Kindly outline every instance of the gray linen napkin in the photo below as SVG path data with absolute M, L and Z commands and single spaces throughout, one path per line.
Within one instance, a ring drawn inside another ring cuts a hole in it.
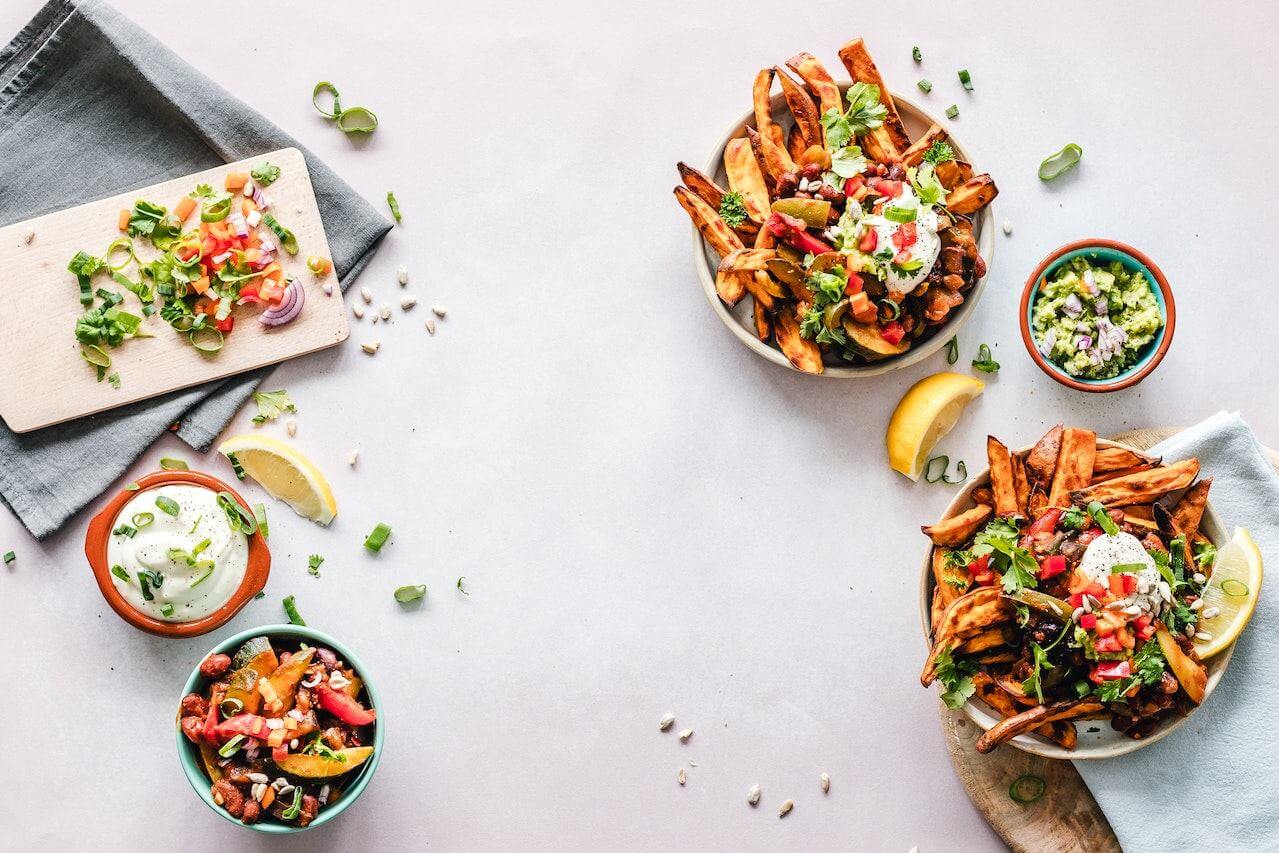
M 326 166 L 285 133 L 206 78 L 110 6 L 97 0 L 50 0 L 0 55 L 0 224 L 6 224 L 291 145 L 305 153 L 337 273 L 345 290 L 392 225 Z M 43 539 L 102 492 L 176 420 L 179 438 L 203 452 L 271 368 L 262 369 L 20 436 L 0 424 L 0 495 L 36 537 Z M 17 286 L 1 269 L 0 286 Z

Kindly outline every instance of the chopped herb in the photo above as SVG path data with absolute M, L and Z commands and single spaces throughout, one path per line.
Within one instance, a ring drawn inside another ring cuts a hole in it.
M 254 596 L 254 601 L 265 597 L 266 594 L 265 591 L 258 591 Z
M 944 141 L 939 140 L 933 143 L 923 156 L 923 161 L 936 165 L 956 159 L 951 145 Z
M 105 377 L 112 388 L 118 390 L 121 386 L 121 379 L 118 372 L 112 372 Z
M 972 678 L 978 668 L 976 662 L 966 658 L 957 660 L 952 657 L 952 649 L 948 647 L 938 656 L 936 668 L 937 678 L 945 688 L 940 697 L 947 707 L 953 710 L 961 708 L 976 690 Z
M 306 622 L 302 618 L 297 609 L 294 595 L 289 595 L 282 600 L 283 608 L 290 623 L 299 626 L 306 626 Z
M 116 564 L 111 567 L 111 573 L 118 578 L 128 583 L 131 579 L 130 573 L 121 566 Z
M 844 114 L 833 108 L 821 115 L 821 122 L 826 131 L 826 146 L 833 150 L 844 146 L 859 134 L 863 134 L 882 125 L 888 109 L 880 102 L 880 89 L 876 85 L 858 82 L 848 89 L 846 96 L 849 106 Z
M 1123 563 L 1113 565 L 1110 570 L 1110 574 L 1122 574 L 1127 573 L 1136 574 L 1147 568 L 1144 563 Z
M 267 512 L 263 503 L 255 503 L 253 506 L 253 514 L 257 522 L 258 530 L 264 539 L 269 539 L 269 534 Z
M 137 531 L 136 527 L 126 524 L 121 524 L 112 530 L 113 535 L 122 535 L 131 538 L 136 535 Z
M 135 204 L 128 223 L 128 234 L 133 237 L 144 236 L 150 237 L 167 212 L 167 208 L 142 200 L 137 200 Z
M 883 216 L 888 220 L 899 223 L 904 223 L 913 222 L 916 218 L 918 212 L 918 208 L 912 207 L 887 206 L 883 211 Z
M 251 419 L 253 423 L 260 424 L 277 419 L 281 413 L 296 413 L 297 409 L 286 390 L 281 390 L 262 392 L 254 392 L 253 398 L 258 408 L 258 414 Z
M 1083 530 L 1088 524 L 1088 515 L 1082 508 L 1072 505 L 1064 512 L 1060 518 L 1059 523 L 1063 528 L 1070 530 Z
M 1213 544 L 1205 540 L 1195 542 L 1193 546 L 1193 556 L 1196 563 L 1200 568 L 1206 568 L 1211 566 L 1215 563 L 1217 555 L 1217 549 Z
M 946 109 L 945 114 L 948 118 L 953 119 L 957 118 L 959 114 L 959 108 L 953 104 Z
M 321 81 L 314 86 L 312 99 L 313 104 L 318 111 L 327 118 L 336 119 L 342 112 L 340 94 L 334 85 L 327 81 Z M 327 109 L 321 105 L 320 100 L 321 93 L 327 94 L 331 100 L 331 107 Z
M 918 88 L 925 93 L 930 93 L 933 87 L 930 81 L 926 79 L 920 79 L 917 83 Z
M 316 577 L 320 576 L 319 570 L 325 559 L 322 555 L 316 554 L 311 554 L 308 559 L 308 573 Z
M 189 466 L 187 462 L 181 459 L 169 457 L 164 457 L 160 459 L 160 468 L 166 470 L 189 470 Z
M 997 373 L 1000 368 L 1000 364 L 993 359 L 990 347 L 984 343 L 979 346 L 978 356 L 971 362 L 974 369 L 987 373 Z
M 469 592 L 464 588 L 463 583 L 465 579 L 465 576 L 462 576 L 457 579 L 456 586 L 457 590 L 464 594 L 469 596 Z
M 281 173 L 280 167 L 273 165 L 269 161 L 265 161 L 251 171 L 251 177 L 259 184 L 263 186 L 268 186 L 279 178 Z
M 221 757 L 228 758 L 234 755 L 240 748 L 241 743 L 245 740 L 245 735 L 235 735 L 226 742 L 223 746 L 218 749 L 218 753 Z M 296 788 L 299 796 L 301 792 L 301 787 Z M 297 799 L 300 801 L 300 795 Z
M 158 589 L 163 585 L 164 577 L 161 573 L 157 572 L 138 570 L 137 575 L 141 589 L 142 595 L 145 601 L 154 601 L 154 596 L 152 592 L 152 588 Z
M 243 506 L 239 502 L 230 492 L 223 491 L 218 493 L 216 500 L 217 505 L 222 509 L 232 530 L 237 530 L 249 536 L 258 531 L 258 523 L 254 514 Z
M 409 603 L 423 598 L 427 592 L 427 587 L 424 585 L 408 585 L 397 588 L 394 592 L 394 597 L 397 602 L 404 603 Z
M 373 552 L 379 552 L 387 541 L 391 532 L 391 527 L 383 523 L 379 522 L 373 530 L 366 538 L 364 542 L 364 547 Z
M 719 206 L 719 214 L 726 224 L 735 228 L 744 224 L 748 219 L 748 213 L 743 196 L 737 192 L 729 192 L 724 195 Z
M 402 216 L 399 204 L 393 192 L 388 191 L 386 195 L 386 200 L 396 223 L 402 223 Z
M 1099 685 L 1096 691 L 1098 699 L 1104 703 L 1121 701 L 1127 692 L 1139 684 L 1150 685 L 1160 680 L 1165 669 L 1165 660 L 1158 642 L 1152 640 L 1144 643 L 1133 658 L 1132 667 L 1133 674 L 1127 678 L 1108 680 Z
M 947 363 L 951 365 L 955 364 L 959 357 L 959 348 L 956 334 L 946 343 Z
M 145 528 L 154 522 L 155 518 L 154 514 L 149 512 L 140 512 L 134 514 L 131 518 L 131 522 L 133 526 L 139 529 Z
M 155 502 L 158 509 L 167 514 L 176 518 L 180 513 L 180 507 L 177 502 L 167 496 L 162 495 L 157 497 Z
M 237 479 L 243 481 L 246 476 L 245 471 L 234 453 L 228 453 L 227 457 L 232 466 Z
M 970 72 L 965 69 L 960 69 L 958 72 L 958 77 L 964 89 L 968 91 L 972 91 L 973 87 Z
M 377 129 L 378 121 L 376 114 L 361 105 L 344 110 L 336 119 L 336 126 L 345 133 L 372 133 Z
M 1220 588 L 1224 594 L 1230 597 L 1244 597 L 1250 594 L 1250 590 L 1247 584 L 1235 578 L 1229 578 L 1220 583 Z M 6 555 L 6 561 L 8 561 L 8 555 Z
M 990 555 L 992 568 L 1001 574 L 1005 592 L 1012 595 L 1027 587 L 1033 588 L 1037 586 L 1036 574 L 1038 570 L 1038 563 L 1030 552 L 1017 545 L 1019 531 L 1015 523 L 1001 519 L 995 519 L 987 524 L 984 530 L 976 535 L 971 551 L 975 557 Z
M 921 62 L 923 57 L 921 49 L 917 46 L 912 47 L 912 57 L 915 62 Z

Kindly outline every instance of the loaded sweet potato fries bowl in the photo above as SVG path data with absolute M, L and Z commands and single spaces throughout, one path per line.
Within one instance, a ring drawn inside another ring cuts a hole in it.
M 1216 550 L 1204 533 L 1210 480 L 1197 481 L 1197 459 L 1168 464 L 1111 442 L 1099 442 L 1092 431 L 1056 426 L 1026 453 L 1012 452 L 995 438 L 988 438 L 989 483 L 976 482 L 942 522 L 922 528 L 932 541 L 930 606 L 931 648 L 920 679 L 925 686 L 940 682 L 943 701 L 951 708 L 965 707 L 986 730 L 975 744 L 983 753 L 1015 738 L 1018 747 L 1049 756 L 1099 757 L 1136 748 L 1115 733 L 1140 741 L 1168 729 L 1202 702 L 1210 688 L 1209 669 L 1198 655 L 1196 642 L 1212 638 L 1195 626 L 1204 616 L 1202 595 L 1212 573 Z M 1106 721 L 1109 733 L 1093 723 L 1089 750 L 1077 751 L 1079 721 Z M 1215 672 L 1225 667 L 1229 648 L 1210 663 Z M 983 702 L 995 715 L 974 714 L 973 700 Z M 1030 734 L 1046 739 L 1059 748 L 1017 736 Z
M 760 70 L 753 88 L 754 124 L 724 146 L 722 161 L 728 187 L 684 163 L 677 164 L 683 184 L 673 191 L 704 239 L 720 258 L 714 281 L 718 299 L 730 308 L 750 296 L 754 330 L 760 342 L 773 342 L 796 370 L 821 375 L 828 365 L 863 366 L 896 358 L 937 334 L 987 272 L 975 240 L 974 216 L 997 196 L 994 182 L 958 157 L 946 131 L 936 123 L 914 141 L 908 135 L 897 106 L 860 38 L 843 46 L 838 54 L 854 83 L 838 84 L 814 56 L 800 52 L 781 67 Z M 773 83 L 780 84 L 787 114 L 774 117 Z
M 178 721 L 182 736 L 199 751 L 199 763 L 208 780 L 212 802 L 232 818 L 247 825 L 265 821 L 302 829 L 342 800 L 357 773 L 373 766 L 377 710 L 369 706 L 364 682 L 358 672 L 330 648 L 309 645 L 294 637 L 251 636 L 232 655 L 212 653 L 198 667 L 204 686 L 181 698 Z

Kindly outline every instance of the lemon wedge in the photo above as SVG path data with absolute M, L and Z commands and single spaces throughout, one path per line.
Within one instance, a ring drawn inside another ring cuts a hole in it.
M 1194 648 L 1203 660 L 1222 651 L 1233 643 L 1251 619 L 1263 580 L 1263 565 L 1261 553 L 1246 528 L 1236 528 L 1232 540 L 1219 551 L 1207 586 L 1202 595 L 1204 606 L 1200 612 Z
M 257 482 L 273 497 L 287 503 L 298 515 L 323 525 L 330 524 L 337 512 L 336 501 L 326 478 L 306 456 L 295 448 L 275 438 L 256 434 L 243 434 L 228 439 L 219 446 L 218 451 L 227 456 L 234 456 L 247 475 Z
M 887 429 L 886 442 L 890 466 L 915 482 L 920 478 L 929 455 L 939 440 L 953 428 L 968 403 L 984 391 L 984 383 L 972 377 L 952 372 L 943 372 L 922 379 L 908 390 L 893 413 Z

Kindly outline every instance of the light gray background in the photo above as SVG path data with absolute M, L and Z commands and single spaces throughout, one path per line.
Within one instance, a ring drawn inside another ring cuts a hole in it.
M 937 724 L 934 694 L 919 688 L 918 526 L 940 513 L 952 490 L 908 482 L 887 469 L 882 431 L 908 384 L 945 366 L 944 358 L 859 384 L 807 378 L 772 367 L 740 345 L 712 316 L 691 269 L 688 222 L 670 195 L 679 158 L 700 165 L 723 128 L 747 108 L 754 71 L 807 48 L 836 70 L 838 45 L 863 34 L 890 85 L 908 90 L 924 75 L 936 85 L 926 105 L 962 109 L 952 129 L 1001 187 L 995 215 L 1016 228 L 999 242 L 983 306 L 962 336 L 963 366 L 986 341 L 1004 367 L 941 449 L 979 469 L 987 431 L 1020 445 L 1062 419 L 1108 431 L 1193 421 L 1238 406 L 1266 444 L 1279 444 L 1274 388 L 1276 232 L 1269 152 L 1279 131 L 1275 116 L 1274 7 L 1260 3 L 991 4 L 703 3 L 273 3 L 120 1 L 121 8 L 221 84 L 296 135 L 374 202 L 395 189 L 406 214 L 360 282 L 396 304 L 395 267 L 407 263 L 419 309 L 387 326 L 358 324 L 346 347 L 282 367 L 270 385 L 289 388 L 301 409 L 296 441 L 330 476 L 342 510 L 326 531 L 271 505 L 274 570 L 267 594 L 213 636 L 173 643 L 135 632 L 104 605 L 82 557 L 83 517 L 42 546 L 0 514 L 0 548 L 20 555 L 0 576 L 0 751 L 6 771 L 0 814 L 6 844 L 28 849 L 293 847 L 384 849 L 759 849 L 988 850 L 1000 846 L 953 777 Z M 338 635 L 361 654 L 383 695 L 388 750 L 365 797 L 335 824 L 291 841 L 270 841 L 223 823 L 191 794 L 175 759 L 172 721 L 182 680 L 218 637 L 281 619 L 280 597 L 293 593 L 310 624 Z M 1180 312 L 1175 342 L 1161 369 L 1138 389 L 1094 399 L 1059 388 L 1035 370 L 1020 345 L 1014 314 L 1023 278 L 1050 248 L 1089 234 L 1123 239 L 1151 253 L 1173 283 Z M 322 78 L 379 114 L 382 128 L 368 141 L 347 140 L 311 109 L 308 92 Z M 1070 140 L 1086 149 L 1082 169 L 1050 188 L 1035 178 L 1038 161 Z M 225 477 L 230 468 L 165 439 L 125 480 L 176 454 Z M 38 9 L 35 0 L 0 4 L 0 41 Z M 390 591 L 410 581 L 431 586 L 426 607 L 404 612 Z M 396 528 L 382 556 L 364 554 L 360 541 L 378 519 Z M 667 709 L 698 732 L 687 746 L 655 727 Z M 431 303 L 450 309 L 435 338 L 422 329 Z M 748 809 L 744 792 L 757 781 L 765 790 L 759 810 Z M 318 580 L 304 569 L 310 552 L 328 557 Z M 964 94 L 954 75 L 970 68 L 976 91 Z M 783 822 L 775 814 L 783 798 L 797 803 Z M 357 344 L 382 340 L 372 359 Z M 470 599 L 452 586 L 466 575 Z

